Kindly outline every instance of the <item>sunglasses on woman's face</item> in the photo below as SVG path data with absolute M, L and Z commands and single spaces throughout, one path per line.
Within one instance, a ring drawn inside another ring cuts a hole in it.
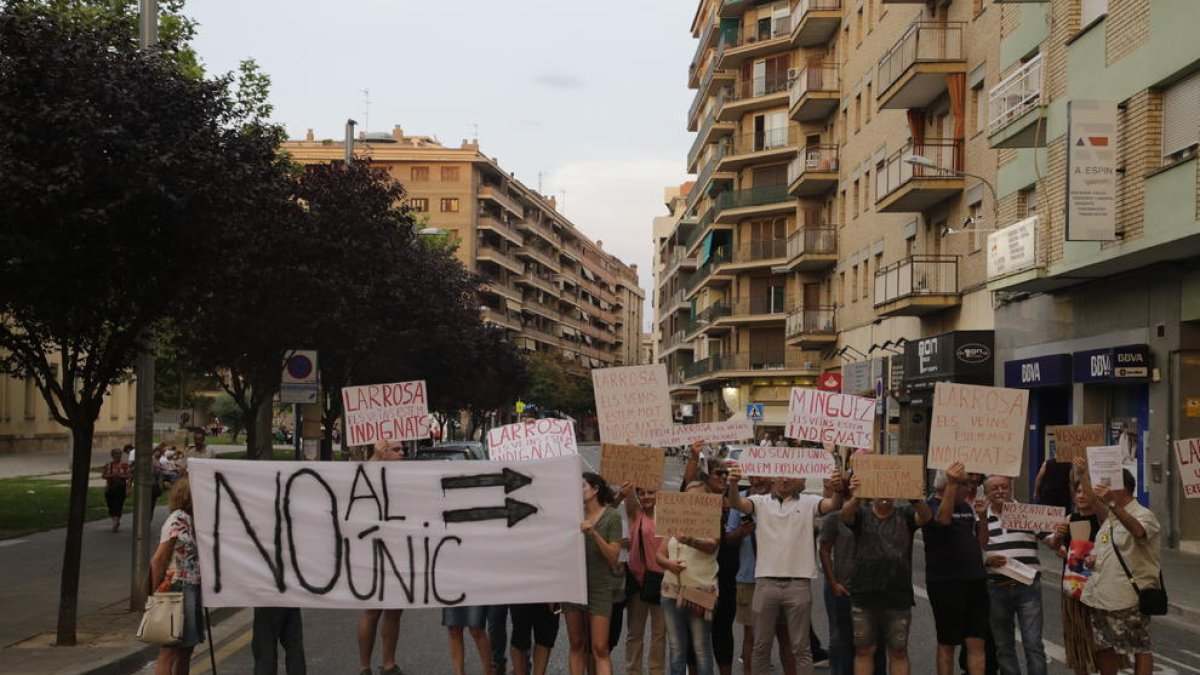
M 717 470 L 712 472 L 711 476 L 712 475 L 716 477 L 727 477 L 731 473 L 727 470 Z

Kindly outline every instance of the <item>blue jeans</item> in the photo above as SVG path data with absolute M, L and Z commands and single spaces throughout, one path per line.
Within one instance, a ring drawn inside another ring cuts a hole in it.
M 854 675 L 854 666 L 855 648 L 853 642 L 854 635 L 852 621 L 852 605 L 850 597 L 839 597 L 834 595 L 831 586 L 826 582 L 824 586 L 825 607 L 830 628 L 830 664 L 832 675 Z M 887 665 L 886 646 L 881 644 L 877 646 L 874 655 L 875 675 L 887 675 Z
M 697 675 L 714 675 L 714 658 L 711 641 L 711 622 L 696 616 L 694 612 L 677 606 L 675 599 L 664 597 L 661 602 L 669 646 L 669 675 L 686 675 L 689 646 L 695 649 Z
M 1042 640 L 1043 624 L 1043 607 L 1040 579 L 1033 586 L 1017 585 L 1000 585 L 989 580 L 990 612 L 990 623 L 995 645 L 1000 675 L 1020 675 L 1015 643 L 1014 616 L 1020 631 L 1025 654 L 1027 675 L 1047 675 L 1047 661 Z

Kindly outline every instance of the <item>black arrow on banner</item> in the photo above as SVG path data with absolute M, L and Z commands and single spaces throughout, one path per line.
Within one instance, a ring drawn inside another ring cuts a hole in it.
M 471 475 L 441 478 L 441 485 L 443 490 L 503 486 L 505 495 L 532 483 L 533 478 L 504 467 L 500 473 Z
M 445 523 L 456 523 L 506 519 L 509 529 L 522 520 L 538 512 L 538 507 L 510 498 L 505 498 L 505 506 L 495 507 L 480 507 L 443 511 L 443 519 Z

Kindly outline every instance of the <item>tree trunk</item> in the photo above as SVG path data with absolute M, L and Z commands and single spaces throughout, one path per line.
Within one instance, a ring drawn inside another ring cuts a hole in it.
M 81 566 L 82 532 L 84 526 L 94 429 L 94 416 L 86 421 L 75 421 L 71 428 L 73 437 L 67 530 L 63 554 L 56 645 L 61 646 L 75 646 L 76 640 L 78 598 Z
M 246 437 L 246 459 L 255 459 L 259 458 L 258 435 L 259 418 L 258 411 L 253 408 L 246 413 L 245 426 L 244 432 Z
M 274 460 L 273 441 L 273 410 L 274 406 L 272 398 L 268 398 L 261 403 L 256 415 L 255 443 L 257 447 L 256 459 L 267 460 Z

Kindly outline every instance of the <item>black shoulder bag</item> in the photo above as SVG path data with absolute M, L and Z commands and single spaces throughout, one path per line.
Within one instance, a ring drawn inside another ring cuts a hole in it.
M 1138 596 L 1139 602 L 1139 611 L 1148 616 L 1162 616 L 1168 614 L 1168 598 L 1163 577 L 1160 569 L 1160 588 L 1153 588 L 1139 589 L 1133 578 L 1131 571 L 1124 560 L 1116 541 L 1114 527 L 1110 525 L 1110 536 L 1115 553 L 1127 577 Z

